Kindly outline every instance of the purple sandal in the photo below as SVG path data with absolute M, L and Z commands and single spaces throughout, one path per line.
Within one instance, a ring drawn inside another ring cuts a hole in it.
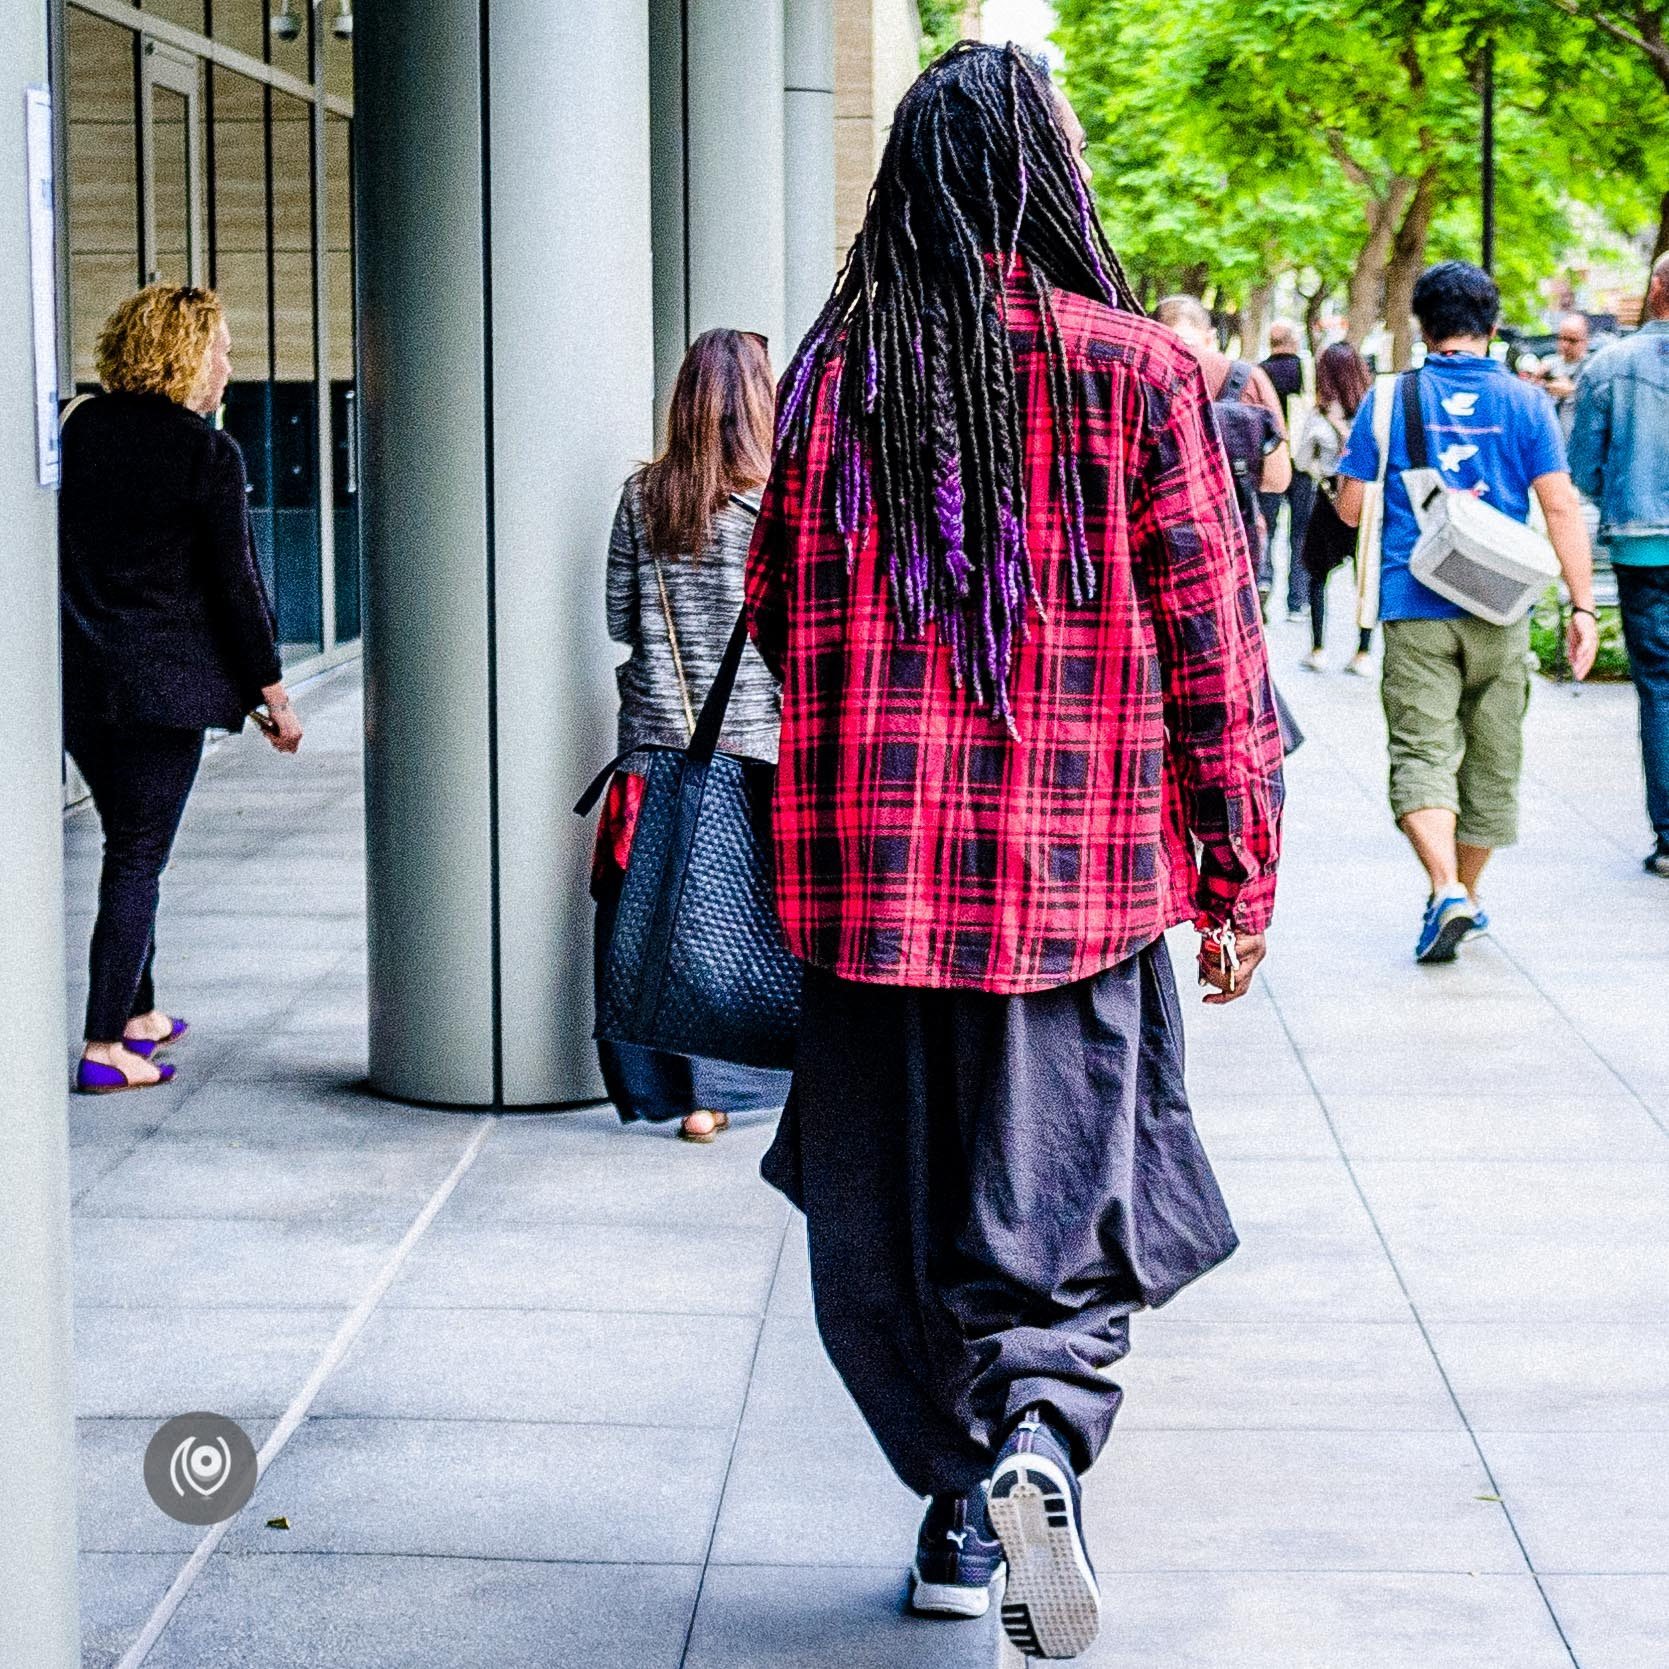
M 189 1029 L 188 1021 L 174 1017 L 171 1021 L 172 1029 L 168 1036 L 158 1040 L 127 1038 L 122 1039 L 124 1047 L 142 1058 L 150 1058 L 154 1052 L 171 1047 L 180 1041 Z
M 118 1068 L 83 1058 L 78 1065 L 75 1086 L 78 1094 L 109 1094 L 160 1086 L 169 1082 L 177 1070 L 173 1065 L 159 1063 L 160 1078 L 155 1081 L 132 1081 Z

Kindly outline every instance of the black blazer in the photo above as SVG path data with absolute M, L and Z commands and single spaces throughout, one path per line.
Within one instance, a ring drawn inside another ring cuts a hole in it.
M 244 714 L 281 675 L 273 612 L 258 569 L 250 531 L 243 459 L 235 440 L 164 396 L 106 393 L 85 401 L 65 420 L 61 448 L 62 478 L 59 517 L 64 696 L 68 713 L 119 724 L 241 729 Z

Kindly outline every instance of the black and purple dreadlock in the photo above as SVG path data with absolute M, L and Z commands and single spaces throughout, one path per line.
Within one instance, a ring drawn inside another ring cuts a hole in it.
M 1027 538 L 1023 419 L 1008 331 L 1003 277 L 1021 256 L 1043 320 L 1057 481 L 1066 510 L 1074 602 L 1093 599 L 1097 579 L 1087 546 L 1076 454 L 1076 400 L 1050 295 L 1058 286 L 1138 313 L 1141 309 L 1100 225 L 1060 122 L 1046 68 L 1017 48 L 962 42 L 925 69 L 898 106 L 863 224 L 830 297 L 787 369 L 779 401 L 778 445 L 803 450 L 810 430 L 813 394 L 831 357 L 841 355 L 834 436 L 834 512 L 852 553 L 874 505 L 900 636 L 915 640 L 935 621 L 950 649 L 953 674 L 979 704 L 1010 725 L 1009 674 L 1037 590 Z

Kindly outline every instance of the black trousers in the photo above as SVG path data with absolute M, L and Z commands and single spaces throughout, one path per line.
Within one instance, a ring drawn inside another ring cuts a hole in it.
M 1182 1027 L 1168 953 L 1160 941 L 1092 979 L 1025 996 L 857 984 L 808 968 L 795 1084 L 763 1174 L 806 1212 L 816 1318 L 829 1355 L 902 1482 L 921 1495 L 970 1493 L 988 1475 L 1010 1427 L 1030 1406 L 1046 1406 L 1083 1470 L 1104 1446 L 1123 1393 L 1104 1371 L 1128 1351 L 1130 1313 L 1163 1301 L 1234 1251 L 1235 1233 L 1193 1125 L 1183 1086 Z
M 1258 493 L 1270 545 L 1272 550 L 1280 508 L 1284 501 L 1290 510 L 1287 607 L 1290 614 L 1304 607 L 1308 599 L 1307 576 L 1300 556 L 1317 495 L 1316 480 L 1306 472 L 1295 468 L 1288 488 L 1282 493 Z
M 66 719 L 66 747 L 88 784 L 105 835 L 97 917 L 91 942 L 89 987 L 84 1035 L 88 1041 L 113 1042 L 122 1038 L 128 1019 L 156 1007 L 152 978 L 160 881 L 200 763 L 204 737 L 203 730 L 117 726 L 68 715 Z

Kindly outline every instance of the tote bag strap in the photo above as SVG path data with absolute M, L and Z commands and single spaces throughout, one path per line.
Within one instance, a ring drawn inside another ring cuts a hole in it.
M 687 752 L 693 763 L 708 764 L 714 756 L 747 641 L 747 610 L 745 604 L 738 617 L 712 685 L 704 702 Z

